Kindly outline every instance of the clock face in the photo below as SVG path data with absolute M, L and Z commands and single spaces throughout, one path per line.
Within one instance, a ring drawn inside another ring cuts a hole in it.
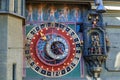
M 64 75 L 72 71 L 77 65 L 80 59 L 81 55 L 81 48 L 80 41 L 78 37 L 74 31 L 72 29 L 65 25 L 60 23 L 47 23 L 45 24 L 41 24 L 37 26 L 34 27 L 28 34 L 26 39 L 26 43 L 25 54 L 28 62 L 33 70 L 34 70 L 38 73 L 44 76 L 51 77 L 59 77 Z

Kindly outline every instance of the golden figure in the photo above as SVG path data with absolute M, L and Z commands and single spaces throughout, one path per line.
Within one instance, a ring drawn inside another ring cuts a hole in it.
M 47 40 L 46 36 L 41 32 L 40 33 L 41 39 L 43 40 Z

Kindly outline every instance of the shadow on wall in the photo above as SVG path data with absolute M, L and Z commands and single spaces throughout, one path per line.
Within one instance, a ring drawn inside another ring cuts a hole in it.
M 117 53 L 119 54 L 117 54 L 114 66 L 116 70 L 119 70 L 120 68 L 120 52 Z

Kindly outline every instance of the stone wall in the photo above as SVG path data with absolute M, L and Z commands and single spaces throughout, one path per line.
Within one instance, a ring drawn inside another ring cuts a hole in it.
M 16 70 L 15 70 L 16 72 L 15 77 L 16 75 L 16 80 L 22 80 L 23 63 L 23 31 L 22 26 L 23 28 L 22 23 L 22 19 L 18 18 L 14 16 L 9 15 L 8 18 L 8 29 L 7 36 L 8 34 L 7 39 L 7 44 L 8 42 L 7 47 L 8 47 L 7 51 L 8 49 L 7 56 L 7 80 L 14 80 L 12 79 L 13 75 L 13 64 L 17 65 L 16 66 Z
M 0 80 L 6 80 L 6 72 L 7 68 L 6 70 L 7 55 L 7 16 L 5 15 L 0 15 Z

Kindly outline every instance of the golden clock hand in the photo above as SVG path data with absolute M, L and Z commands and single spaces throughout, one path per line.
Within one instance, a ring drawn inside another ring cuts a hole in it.
M 46 36 L 41 32 L 40 31 L 40 35 L 43 40 L 47 40 Z

